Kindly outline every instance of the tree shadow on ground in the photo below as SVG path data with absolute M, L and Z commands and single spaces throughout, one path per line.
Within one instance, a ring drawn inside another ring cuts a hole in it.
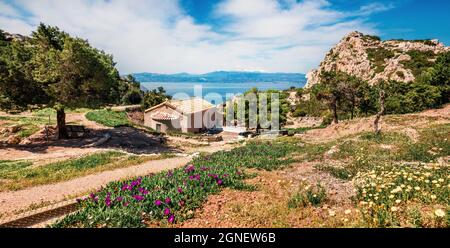
M 79 148 L 85 148 L 89 147 L 93 148 L 116 149 L 135 154 L 149 154 L 160 153 L 181 152 L 181 150 L 171 147 L 166 144 L 166 137 L 159 135 L 149 134 L 144 131 L 131 127 L 117 127 L 119 128 L 103 129 L 87 129 L 88 131 L 83 138 L 68 139 L 58 140 L 52 137 L 47 141 L 45 136 L 33 140 L 30 144 L 24 145 L 2 145 L 0 148 L 9 148 L 36 153 L 47 153 L 50 147 Z M 90 146 L 106 136 L 109 133 L 111 137 L 105 142 L 96 146 Z

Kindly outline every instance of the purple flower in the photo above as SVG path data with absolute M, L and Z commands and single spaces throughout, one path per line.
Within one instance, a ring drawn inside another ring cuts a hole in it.
M 187 173 L 191 172 L 195 170 L 195 166 L 193 165 L 188 165 L 185 169 L 185 173 Z
M 168 196 L 165 200 L 166 205 L 167 204 L 170 204 L 171 202 L 171 198 L 169 197 Z
M 206 171 L 210 169 L 204 166 L 202 166 L 201 169 L 202 171 Z
M 111 201 L 109 193 L 108 195 L 105 199 L 105 204 L 108 208 L 109 207 L 111 206 Z
M 198 174 L 194 175 L 189 176 L 189 179 L 192 180 L 198 180 L 196 181 L 200 180 L 200 175 Z
M 124 184 L 122 187 L 122 191 L 126 191 L 126 190 L 130 189 L 128 184 Z
M 115 201 L 121 202 L 123 199 L 124 198 L 120 196 L 116 198 Z
M 230 176 L 227 174 L 222 175 L 225 177 L 226 177 Z
M 185 205 L 185 201 L 181 200 L 180 199 L 179 204 L 180 206 L 184 206 Z
M 224 184 L 223 183 L 223 182 L 220 178 L 218 181 L 217 179 L 217 184 L 220 185 Z
M 178 187 L 178 193 L 182 193 L 183 192 L 182 188 Z
M 175 218 L 174 215 L 170 215 L 168 219 L 169 224 L 170 223 L 173 223 Z
M 169 208 L 165 208 L 164 211 L 164 215 L 166 216 L 170 214 L 170 209 Z
M 208 174 L 208 176 L 213 178 L 216 179 L 219 177 L 215 174 L 210 174 L 212 173 Z
M 141 201 L 145 199 L 144 196 L 138 195 L 134 195 L 133 198 L 137 201 Z
M 155 200 L 154 203 L 156 206 L 160 206 L 162 202 L 158 199 L 159 200 Z
M 167 177 L 172 177 L 173 175 L 173 173 L 170 169 L 167 174 Z
M 81 203 L 82 201 L 82 199 L 77 198 L 76 201 L 77 203 Z
M 146 195 L 150 192 L 148 190 L 144 190 L 142 193 L 144 195 Z
M 98 197 L 94 194 L 92 193 L 91 192 L 90 197 L 94 202 L 97 202 L 98 201 Z

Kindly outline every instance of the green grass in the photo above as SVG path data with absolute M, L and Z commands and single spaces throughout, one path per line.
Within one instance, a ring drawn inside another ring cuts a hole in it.
M 298 191 L 289 199 L 288 203 L 288 207 L 291 208 L 306 207 L 310 205 L 315 207 L 319 207 L 328 200 L 328 198 L 326 190 L 320 183 L 318 183 L 314 186 L 308 185 L 302 185 Z
M 149 157 L 144 157 L 132 155 L 127 157 L 124 153 L 113 151 L 97 153 L 78 158 L 66 160 L 38 166 L 32 166 L 32 162 L 22 161 L 0 161 L 0 179 L 6 180 L 4 182 L 0 181 L 0 185 L 2 189 L 12 190 L 16 190 L 32 186 L 53 183 L 63 181 L 97 172 L 139 164 L 149 160 Z
M 319 129 L 325 128 L 327 126 L 323 125 L 321 125 L 317 127 L 309 127 L 293 128 L 287 128 L 285 129 L 289 131 L 287 132 L 291 135 L 300 133 L 304 133 L 310 130 Z
M 215 164 L 226 166 L 231 164 L 242 167 L 269 170 L 280 169 L 285 167 L 295 161 L 294 159 L 286 157 L 299 148 L 294 143 L 286 143 L 280 140 L 271 142 L 263 141 L 259 141 L 251 142 L 245 146 L 234 149 L 230 151 L 221 151 L 216 153 L 212 156 L 208 157 L 208 163 L 213 160 Z M 200 166 L 204 161 L 198 161 Z
M 105 126 L 112 127 L 130 126 L 131 124 L 126 113 L 127 112 L 117 112 L 109 110 L 103 109 L 101 110 L 97 110 L 86 113 L 86 118 L 89 120 L 94 121 Z

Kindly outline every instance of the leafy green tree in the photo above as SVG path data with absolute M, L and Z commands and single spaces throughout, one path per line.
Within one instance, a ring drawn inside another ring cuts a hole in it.
M 147 92 L 145 92 L 144 96 L 143 105 L 144 109 L 146 109 L 157 105 L 167 100 L 171 100 L 171 96 L 167 95 L 166 92 L 163 87 L 159 87 L 156 89 L 154 89 Z
M 141 104 L 143 101 L 143 97 L 144 93 L 140 88 L 140 82 L 137 81 L 134 76 L 130 75 L 125 76 L 127 77 L 122 78 L 119 82 L 119 91 L 121 102 L 121 103 L 125 105 L 132 104 Z
M 441 94 L 438 104 L 442 105 L 450 102 L 450 51 L 437 56 L 438 57 L 430 72 L 429 84 L 438 87 Z
M 239 97 L 237 102 L 234 102 L 233 108 L 234 112 L 234 118 L 237 120 L 243 120 L 246 127 L 248 127 L 256 125 L 256 129 L 261 129 L 261 123 L 263 120 L 272 121 L 272 113 L 277 114 L 279 119 L 277 121 L 281 126 L 285 124 L 287 120 L 287 114 L 290 110 L 289 104 L 287 100 L 289 94 L 286 92 L 275 90 L 259 91 L 255 86 L 253 88 L 244 93 L 243 97 Z M 272 101 L 275 101 L 272 98 L 272 94 L 278 95 L 278 104 L 279 102 L 278 110 L 272 109 Z M 263 96 L 266 100 L 267 111 L 260 109 L 262 100 Z M 242 112 L 238 110 L 239 106 L 244 106 L 244 111 Z M 254 98 L 250 97 L 250 94 L 253 94 Z M 254 115 L 257 119 L 252 119 Z M 277 113 L 273 111 L 278 111 Z
M 33 53 L 33 57 L 31 61 L 33 69 L 32 73 L 34 81 L 39 82 L 49 97 L 48 104 L 56 109 L 57 113 L 57 125 L 59 138 L 67 138 L 64 109 L 67 107 L 96 107 L 105 104 L 118 102 L 115 98 L 119 80 L 119 75 L 112 57 L 90 46 L 88 42 L 78 38 L 74 38 L 56 28 L 40 24 L 37 30 L 32 35 Z
M 26 108 L 32 104 L 40 104 L 45 103 L 47 97 L 41 86 L 34 81 L 31 74 L 31 69 L 30 60 L 32 56 L 29 44 L 14 40 L 7 40 L 4 32 L 0 30 L 0 108 L 8 110 L 12 110 L 14 109 L 21 110 Z
M 338 107 L 341 102 L 345 100 L 347 96 L 348 84 L 347 79 L 348 81 L 348 75 L 342 72 L 330 71 L 328 72 L 323 72 L 321 76 L 321 80 L 320 84 L 316 88 L 317 93 L 316 95 L 318 100 L 324 100 L 332 113 L 333 117 L 333 123 L 338 124 Z

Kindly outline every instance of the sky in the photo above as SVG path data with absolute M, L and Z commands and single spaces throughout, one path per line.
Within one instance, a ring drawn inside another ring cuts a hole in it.
M 28 35 L 42 22 L 49 25 L 56 26 L 72 35 L 88 40 L 93 46 L 113 55 L 121 74 L 137 72 L 174 73 L 203 73 L 220 70 L 233 71 L 296 72 L 306 73 L 317 66 L 331 48 L 346 34 L 355 30 L 368 34 L 377 35 L 384 39 L 400 38 L 405 39 L 438 39 L 450 46 L 450 0 L 395 0 L 391 1 L 381 0 L 376 1 L 360 0 L 126 0 L 0 0 L 0 28 L 7 32 Z

